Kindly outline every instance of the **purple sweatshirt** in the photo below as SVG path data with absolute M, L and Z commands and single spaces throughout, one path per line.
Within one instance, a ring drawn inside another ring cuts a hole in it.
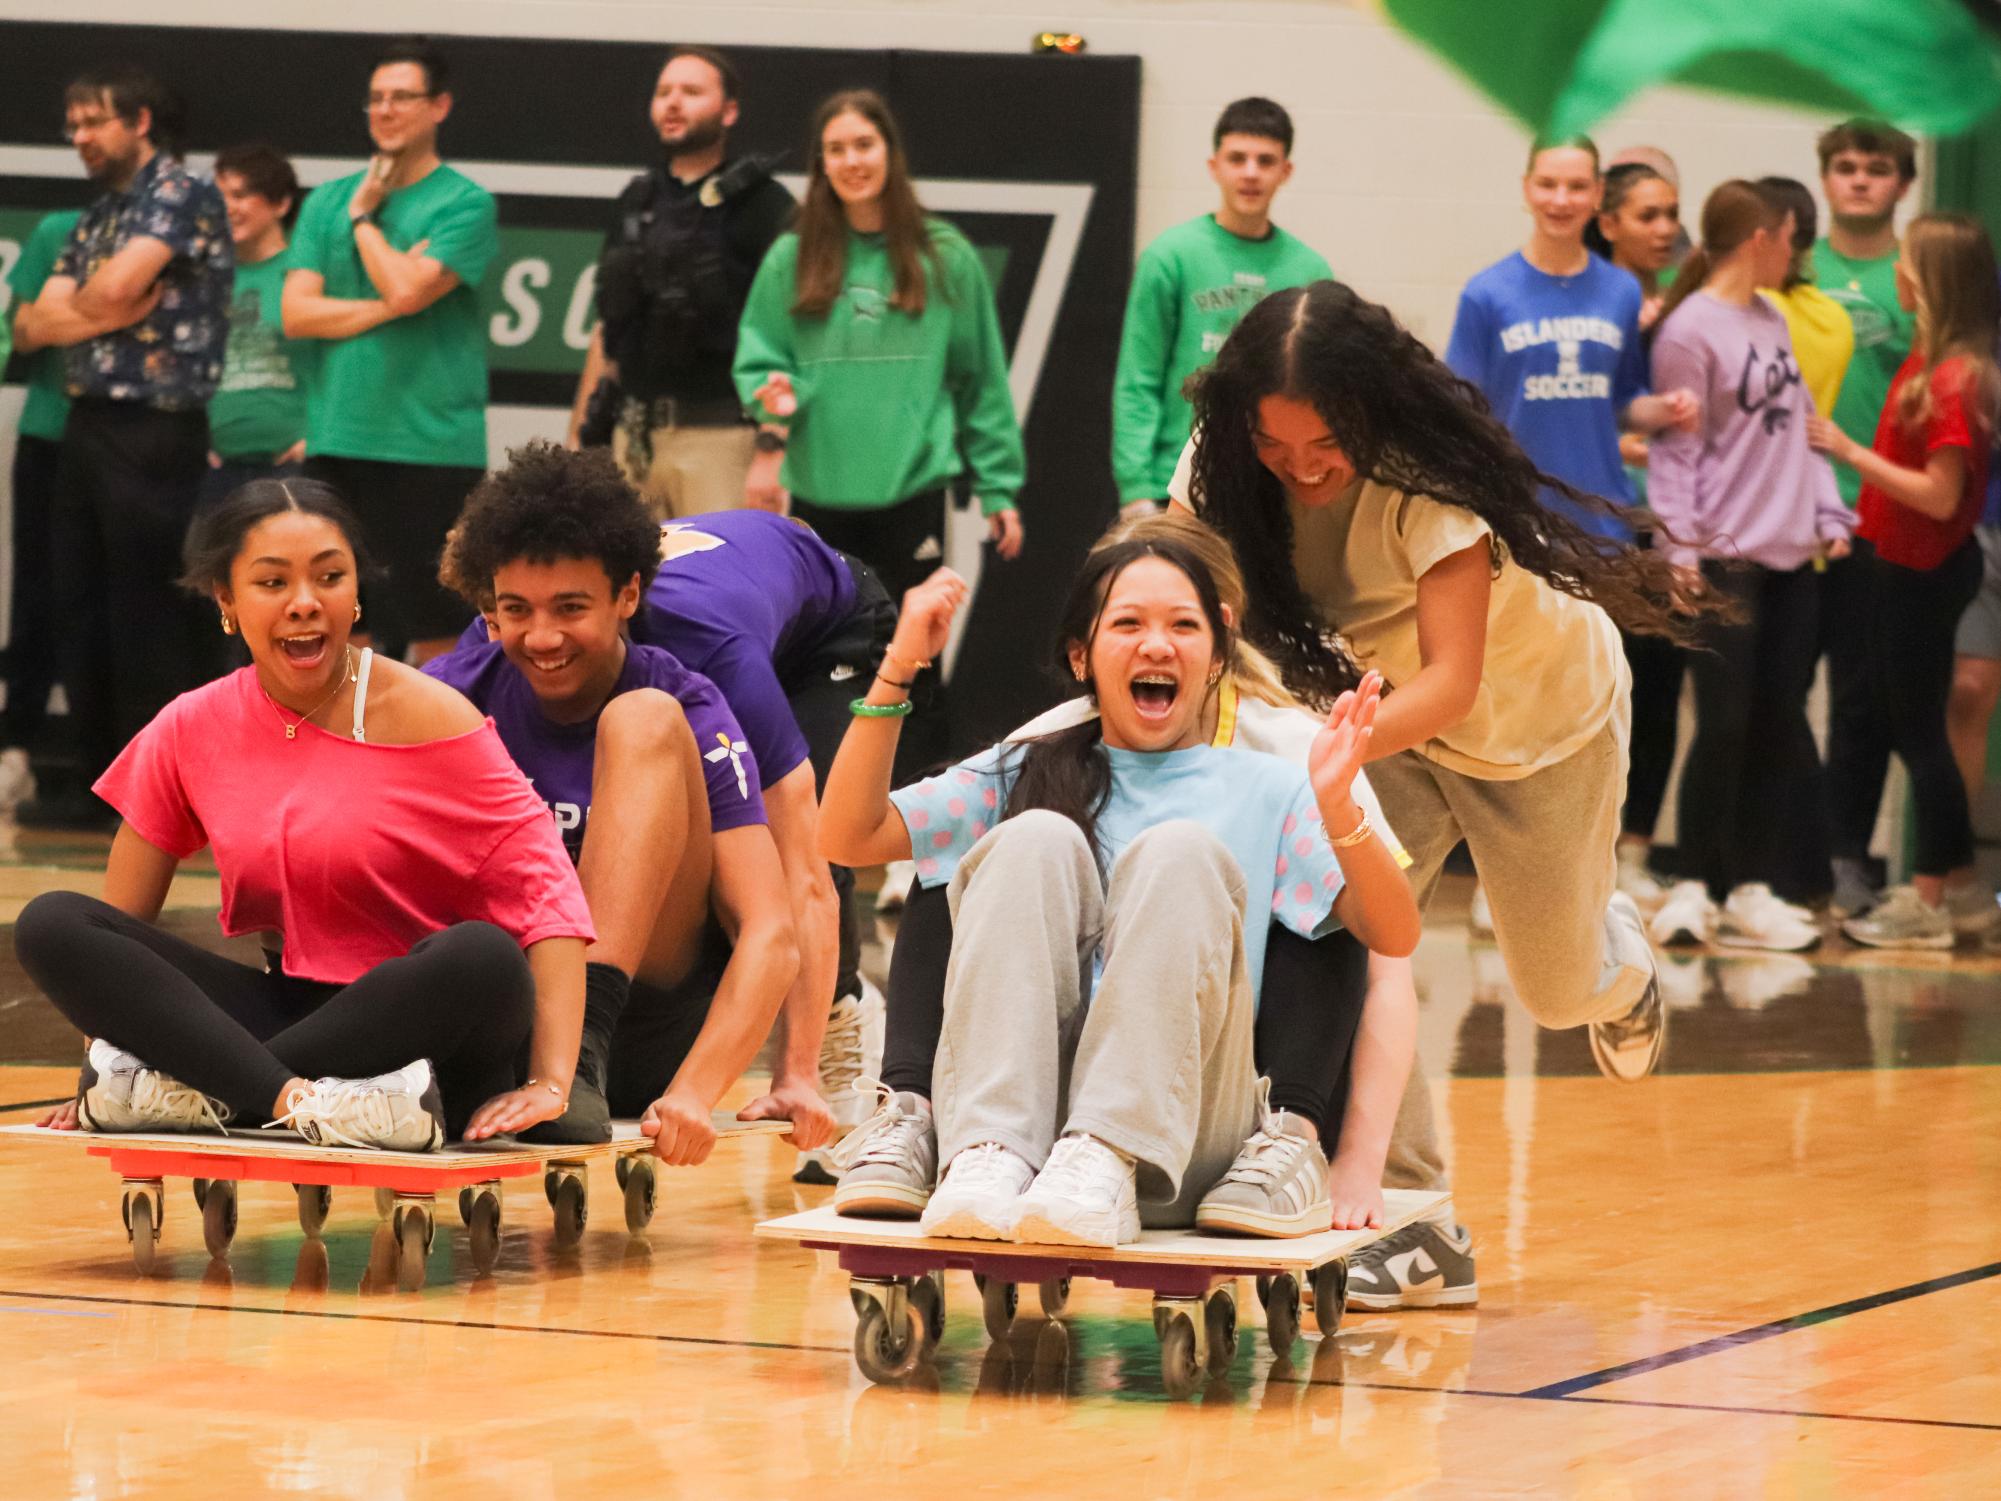
M 1786 572 L 1810 562 L 1822 543 L 1850 535 L 1855 517 L 1842 504 L 1829 461 L 1808 447 L 1805 421 L 1813 409 L 1796 360 L 1784 316 L 1761 297 L 1741 308 L 1700 290 L 1687 298 L 1660 326 L 1652 351 L 1652 388 L 1659 393 L 1689 387 L 1703 403 L 1698 432 L 1663 431 L 1651 442 L 1646 503 L 1679 541 L 1655 540 L 1676 564 L 1692 565 L 1706 557 L 1741 559 Z

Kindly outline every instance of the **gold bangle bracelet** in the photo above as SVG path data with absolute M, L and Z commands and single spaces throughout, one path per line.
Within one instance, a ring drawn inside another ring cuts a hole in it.
M 1327 837 L 1330 847 L 1336 850 L 1351 848 L 1373 837 L 1374 832 L 1367 810 L 1362 810 L 1361 818 L 1357 826 L 1346 835 L 1337 838 L 1328 833 Z

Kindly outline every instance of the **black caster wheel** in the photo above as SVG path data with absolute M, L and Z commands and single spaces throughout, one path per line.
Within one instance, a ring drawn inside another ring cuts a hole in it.
M 1346 1260 L 1336 1260 L 1318 1268 L 1313 1272 L 1314 1313 L 1317 1326 L 1323 1335 L 1332 1337 L 1338 1330 L 1345 1306 L 1348 1275 Z
M 1228 1289 L 1218 1289 L 1205 1303 L 1204 1316 L 1207 1327 L 1207 1368 L 1211 1373 L 1220 1374 L 1226 1372 L 1234 1362 L 1238 1346 L 1235 1297 Z
M 421 1290 L 425 1285 L 427 1274 L 427 1258 L 432 1236 L 431 1216 L 428 1207 L 407 1205 L 397 1209 L 395 1218 L 396 1236 L 398 1247 L 397 1282 L 400 1291 L 410 1292 Z
M 211 1257 L 220 1259 L 226 1256 L 237 1227 L 237 1188 L 234 1182 L 216 1181 L 208 1184 L 202 1207 L 203 1231 L 204 1240 Z
M 629 1177 L 635 1165 L 634 1159 L 630 1156 L 623 1155 L 616 1158 L 614 1169 L 616 1182 L 621 1189 L 625 1187 Z
M 1047 1280 L 1038 1284 L 1039 1301 L 1044 1314 L 1051 1319 L 1059 1318 L 1066 1309 L 1071 1289 L 1071 1278 L 1067 1277 Z
M 204 1208 L 211 1181 L 203 1178 L 195 1178 L 191 1180 L 192 1194 L 198 1209 Z
M 135 1269 L 141 1276 L 150 1275 L 155 1264 L 160 1228 L 155 1216 L 155 1201 L 150 1193 L 140 1192 L 126 1194 L 123 1207 Z
M 552 1209 L 556 1206 L 561 1180 L 561 1175 L 555 1172 L 545 1172 L 543 1183 L 546 1197 Z
M 555 1192 L 553 1200 L 555 1234 L 558 1245 L 574 1246 L 581 1238 L 587 1223 L 587 1200 L 584 1180 L 579 1176 L 568 1176 L 563 1178 Z
M 461 1223 L 469 1227 L 472 1223 L 475 1201 L 475 1190 L 471 1185 L 461 1187 L 456 1200 Z
M 945 1296 L 941 1274 L 930 1274 L 913 1279 L 908 1290 L 908 1298 L 922 1332 L 924 1344 L 927 1351 L 936 1347 L 943 1334 L 945 1318 Z
M 1268 1341 L 1274 1354 L 1283 1357 L 1288 1355 L 1299 1334 L 1300 1304 L 1300 1289 L 1296 1278 L 1289 1274 L 1281 1274 L 1271 1280 L 1264 1297 Z
M 907 1309 L 903 1330 L 892 1332 L 884 1308 L 872 1301 L 857 1323 L 854 1346 L 857 1368 L 870 1380 L 877 1383 L 894 1383 L 907 1379 L 921 1364 L 925 1346 L 920 1318 L 915 1308 Z
M 617 1172 L 623 1190 L 625 1219 L 629 1231 L 635 1234 L 644 1231 L 655 1211 L 657 1178 L 651 1160 L 619 1158 Z
M 332 1202 L 332 1190 L 329 1185 L 295 1184 L 298 1218 L 303 1234 L 313 1238 L 319 1237 L 329 1216 Z
M 1176 1310 L 1165 1315 L 1160 1321 L 1159 1343 L 1163 1387 L 1170 1397 L 1181 1398 L 1188 1396 L 1195 1390 L 1199 1374 L 1195 1359 L 1195 1332 L 1193 1324 L 1186 1312 Z
M 471 1258 L 476 1276 L 487 1276 L 497 1263 L 500 1247 L 501 1202 L 499 1197 L 488 1189 L 474 1195 L 466 1214 Z
M 984 1324 L 990 1337 L 994 1342 L 1007 1339 L 1018 1308 L 1018 1288 L 1015 1283 L 983 1278 L 984 1284 L 981 1288 Z

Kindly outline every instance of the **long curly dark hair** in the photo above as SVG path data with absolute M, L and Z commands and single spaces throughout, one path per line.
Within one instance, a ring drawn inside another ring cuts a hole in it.
M 1360 477 L 1473 512 L 1492 528 L 1495 569 L 1511 561 L 1564 593 L 1598 604 L 1624 629 L 1693 644 L 1710 602 L 1690 616 L 1670 607 L 1677 575 L 1665 557 L 1590 534 L 1541 500 L 1544 487 L 1596 513 L 1622 518 L 1621 509 L 1539 471 L 1490 411 L 1479 389 L 1455 375 L 1385 309 L 1334 281 L 1275 292 L 1244 317 L 1211 366 L 1191 381 L 1197 431 L 1191 495 L 1201 515 L 1232 542 L 1247 580 L 1250 608 L 1244 634 L 1278 663 L 1289 687 L 1311 701 L 1326 702 L 1356 683 L 1355 668 L 1328 638 L 1341 623 L 1322 619 L 1298 581 L 1292 561 L 1294 529 L 1283 483 L 1260 461 L 1255 440 L 1262 398 L 1282 394 L 1312 404 Z

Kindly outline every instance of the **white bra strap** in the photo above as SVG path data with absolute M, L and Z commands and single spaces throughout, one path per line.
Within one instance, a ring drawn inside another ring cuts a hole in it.
M 358 742 L 365 742 L 365 702 L 369 684 L 373 654 L 372 648 L 364 648 L 359 663 L 354 700 L 352 738 Z

